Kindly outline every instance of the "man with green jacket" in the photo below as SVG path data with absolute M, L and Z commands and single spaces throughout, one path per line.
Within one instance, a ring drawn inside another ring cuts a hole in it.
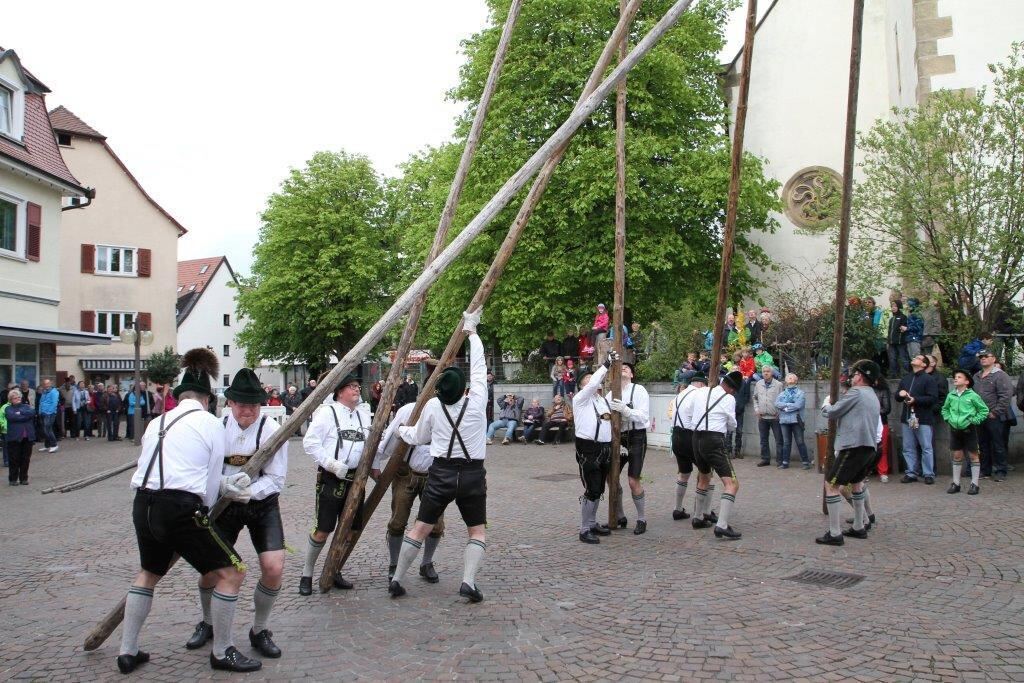
M 950 425 L 950 446 L 953 458 L 953 480 L 946 493 L 953 494 L 960 492 L 961 469 L 964 451 L 968 451 L 971 462 L 971 483 L 967 495 L 977 495 L 979 491 L 980 464 L 977 427 L 987 419 L 989 412 L 988 404 L 973 390 L 973 379 L 968 370 L 958 369 L 953 375 L 954 391 L 948 394 L 941 410 L 942 417 Z

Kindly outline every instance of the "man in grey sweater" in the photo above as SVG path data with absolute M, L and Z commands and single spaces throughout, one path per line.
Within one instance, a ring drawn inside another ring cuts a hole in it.
M 775 378 L 772 367 L 765 365 L 762 369 L 762 379 L 758 380 L 753 388 L 752 397 L 755 413 L 758 419 L 761 453 L 761 459 L 757 466 L 762 467 L 770 465 L 771 461 L 771 455 L 769 443 L 769 431 L 774 435 L 776 446 L 776 461 L 779 468 L 783 468 L 783 437 L 779 419 L 779 411 L 774 402 L 784 389 L 782 381 Z
M 835 403 L 830 404 L 831 397 L 826 399 L 821 411 L 824 417 L 837 420 L 834 446 L 836 457 L 826 476 L 826 503 L 829 519 L 829 532 L 815 540 L 819 544 L 842 546 L 845 536 L 863 539 L 868 537 L 864 527 L 865 507 L 864 481 L 868 470 L 874 462 L 876 445 L 880 439 L 881 426 L 879 402 L 873 388 L 881 373 L 879 366 L 871 360 L 859 360 L 850 367 L 851 386 Z M 841 487 L 849 484 L 853 487 L 854 521 L 851 529 L 842 530 L 840 525 Z
M 978 428 L 979 443 L 981 458 L 981 475 L 985 477 L 992 475 L 995 482 L 1003 482 L 1007 475 L 1006 439 L 1010 416 L 1010 404 L 1014 394 L 1013 382 L 1006 373 L 996 367 L 996 358 L 990 350 L 984 349 L 976 354 L 982 369 L 974 375 L 974 389 L 990 409 L 989 416 Z

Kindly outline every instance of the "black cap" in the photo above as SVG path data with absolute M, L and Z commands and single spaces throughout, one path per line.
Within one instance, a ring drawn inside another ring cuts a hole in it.
M 333 393 L 336 395 L 339 391 L 352 384 L 361 384 L 361 379 L 357 376 L 351 373 L 349 373 L 337 384 Z
M 850 368 L 849 373 L 852 377 L 853 373 L 859 372 L 873 384 L 881 377 L 881 368 L 876 362 L 866 359 L 857 360 Z
M 743 379 L 742 373 L 736 369 L 730 372 L 723 378 L 722 383 L 736 390 L 740 389 L 742 385 Z
M 236 374 L 232 380 L 230 387 L 224 392 L 225 398 L 243 404 L 260 404 L 267 400 L 267 393 L 261 385 L 259 379 L 254 371 L 248 368 L 242 368 Z
M 689 377 L 688 382 L 691 384 L 695 382 L 699 382 L 702 383 L 707 384 L 707 377 L 702 373 L 699 372 Z

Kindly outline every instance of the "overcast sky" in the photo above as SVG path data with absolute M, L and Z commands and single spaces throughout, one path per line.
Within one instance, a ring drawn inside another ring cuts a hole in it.
M 487 13 L 483 0 L 376 0 L 372 2 L 229 2 L 185 0 L 161 4 L 110 0 L 85 7 L 79 2 L 51 0 L 44 3 L 6 3 L 0 46 L 16 50 L 25 66 L 51 88 L 47 107 L 65 106 L 102 134 L 151 195 L 190 231 L 179 242 L 179 260 L 226 254 L 236 270 L 248 273 L 261 211 L 290 168 L 299 167 L 317 150 L 342 150 L 369 155 L 379 172 L 390 175 L 413 151 L 448 140 L 461 105 L 445 101 L 445 92 L 457 83 L 461 42 L 486 25 Z M 731 59 L 742 42 L 741 10 L 729 26 L 730 43 L 722 55 Z

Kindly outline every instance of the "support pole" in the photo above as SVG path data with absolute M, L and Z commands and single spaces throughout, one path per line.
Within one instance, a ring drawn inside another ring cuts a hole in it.
M 725 345 L 724 332 L 727 305 L 731 280 L 732 261 L 735 248 L 735 234 L 741 185 L 742 158 L 744 144 L 745 128 L 757 10 L 757 0 L 748 0 L 740 83 L 731 152 L 731 168 L 720 275 L 716 305 L 712 352 L 708 382 L 708 386 L 715 386 L 719 372 L 722 349 Z
M 625 140 L 627 84 L 624 78 L 618 85 L 616 99 L 616 110 L 615 163 L 616 171 L 614 281 L 612 319 L 612 329 L 614 333 L 614 349 L 620 356 L 623 352 L 624 335 L 622 331 L 624 311 L 626 200 L 626 161 Z M 622 495 L 620 474 L 621 414 L 612 412 L 611 468 L 609 474 L 608 510 L 609 528 L 616 529 L 618 521 L 617 510 Z M 621 362 L 612 364 L 610 373 L 611 395 L 613 399 L 621 399 Z M 624 36 L 619 46 L 619 62 L 625 59 L 628 49 L 628 36 Z M 620 17 L 625 13 L 625 0 L 620 0 Z
M 537 177 L 482 282 L 467 309 L 474 310 L 484 305 L 498 282 L 516 246 L 546 189 L 557 166 L 567 149 L 565 144 L 548 162 Z M 627 33 L 628 28 L 640 5 L 642 0 L 631 0 L 626 12 L 620 19 L 604 49 L 577 103 L 577 109 L 590 96 L 605 71 L 611 63 L 618 45 Z M 372 516 L 408 451 L 408 444 L 401 443 L 380 475 L 364 505 L 363 516 L 364 522 Z M 450 364 L 463 345 L 464 336 L 460 319 L 437 366 L 442 368 Z M 433 388 L 437 376 L 436 372 L 425 384 L 410 418 L 410 424 L 414 424 L 427 401 L 434 396 Z M 342 567 L 359 539 L 361 532 L 351 531 L 341 541 Z M 339 542 L 337 534 L 333 543 Z
M 426 300 L 425 292 L 417 299 L 409 313 L 384 390 L 348 494 L 334 538 L 344 538 L 350 531 L 364 493 L 368 476 L 383 433 L 387 425 L 390 409 L 403 375 L 404 361 L 412 347 Z M 514 28 L 522 6 L 522 0 L 514 0 L 509 10 L 484 89 L 452 184 L 425 265 L 429 266 L 441 251 L 447 238 L 472 160 L 478 147 L 486 115 L 506 57 Z M 341 564 L 341 544 L 332 540 L 319 581 L 320 592 L 328 592 L 333 585 L 333 578 Z
M 579 128 L 608 96 L 618 83 L 661 39 L 676 23 L 694 0 L 678 0 L 618 67 L 592 93 L 498 191 L 465 228 L 421 274 L 339 362 L 284 424 L 257 451 L 242 470 L 251 476 L 266 464 L 280 446 L 297 431 L 313 411 L 327 396 L 338 382 L 359 363 L 410 308 L 416 299 L 428 289 L 547 161 L 558 154 Z M 123 617 L 124 598 L 87 636 L 85 650 L 95 649 L 104 642 Z M 231 502 L 221 497 L 210 512 L 211 519 L 215 519 Z M 382 476 L 367 503 L 376 495 L 378 503 L 391 479 L 385 481 Z M 394 460 L 388 464 L 393 465 L 392 476 L 398 464 Z M 120 612 L 121 618 L 114 618 Z

